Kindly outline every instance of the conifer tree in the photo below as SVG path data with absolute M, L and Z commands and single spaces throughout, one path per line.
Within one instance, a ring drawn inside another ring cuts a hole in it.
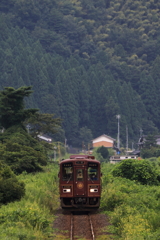
M 64 119 L 63 123 L 66 133 L 66 135 L 68 139 L 68 142 L 70 138 L 71 140 L 72 138 L 73 142 L 77 139 L 76 135 L 77 137 L 79 122 L 79 107 L 77 99 L 76 100 L 77 96 L 76 97 L 75 93 L 77 90 L 73 88 L 72 83 L 74 86 L 74 84 L 71 80 L 71 78 L 68 71 L 64 71 L 60 73 L 57 79 L 57 83 L 60 90 L 63 102 L 63 104 L 60 108 L 64 110 L 61 110 L 61 118 Z
M 147 75 L 143 72 L 141 75 L 139 87 L 139 92 L 146 107 L 147 112 L 148 110 L 150 120 L 153 120 L 153 122 L 158 123 L 159 108 L 157 107 L 158 105 L 158 101 L 156 91 L 157 91 L 154 80 L 153 79 L 150 75 L 147 74 Z
M 13 87 L 9 87 L 3 88 L 5 89 L 0 92 L 0 126 L 3 128 L 7 129 L 15 125 L 19 125 L 23 126 L 23 123 L 28 117 L 29 119 L 30 115 L 35 113 L 39 110 L 35 109 L 24 109 L 24 98 L 29 96 L 32 92 L 31 87 L 24 87 L 26 86 L 15 89 Z

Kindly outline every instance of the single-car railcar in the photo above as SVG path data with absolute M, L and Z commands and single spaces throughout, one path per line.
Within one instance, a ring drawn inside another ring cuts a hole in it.
M 85 155 L 71 155 L 69 159 L 62 160 L 60 163 L 59 182 L 59 186 L 61 205 L 62 209 L 83 210 L 92 210 L 99 208 L 100 204 L 101 190 L 101 175 L 100 162 L 93 157 L 95 156 Z

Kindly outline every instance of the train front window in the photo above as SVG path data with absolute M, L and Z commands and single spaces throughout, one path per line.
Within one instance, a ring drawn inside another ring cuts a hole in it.
M 91 181 L 95 180 L 98 180 L 99 179 L 98 172 L 98 165 L 96 164 L 89 163 L 88 166 L 88 180 L 93 180 Z
M 84 174 L 83 169 L 77 169 L 76 172 L 76 177 L 77 181 L 83 181 L 84 179 Z
M 67 164 L 63 164 L 62 167 L 62 180 L 64 181 L 68 181 L 73 180 L 73 167 L 71 163 L 65 163 Z

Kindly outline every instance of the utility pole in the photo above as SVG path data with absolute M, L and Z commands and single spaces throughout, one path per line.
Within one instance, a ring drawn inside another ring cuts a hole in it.
M 128 126 L 126 126 L 126 152 L 128 156 Z
M 66 151 L 67 147 L 67 139 L 65 137 L 65 152 L 68 152 Z
M 84 152 L 84 141 L 82 141 L 82 152 Z
M 134 147 L 134 142 L 132 142 L 132 152 L 134 150 L 133 145 Z
M 140 128 L 140 139 L 142 136 L 143 130 Z
M 120 134 L 119 123 L 120 115 L 118 115 L 120 114 L 116 115 L 116 117 L 118 120 L 118 129 L 117 142 L 117 148 L 120 149 Z
M 54 150 L 54 163 L 56 160 L 56 151 L 57 147 L 55 145 Z
M 60 142 L 58 142 L 58 149 L 59 161 L 60 163 L 61 157 L 61 151 L 60 146 Z

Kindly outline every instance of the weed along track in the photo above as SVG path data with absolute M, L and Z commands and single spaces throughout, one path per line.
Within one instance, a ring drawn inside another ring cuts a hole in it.
M 70 229 L 71 227 L 70 234 L 70 240 L 74 240 L 82 238 L 85 239 L 91 240 L 95 240 L 95 235 L 93 226 L 92 221 L 91 215 L 87 213 L 82 213 L 84 212 L 76 214 L 75 213 L 71 213 L 70 217 L 71 219 L 71 224 Z

